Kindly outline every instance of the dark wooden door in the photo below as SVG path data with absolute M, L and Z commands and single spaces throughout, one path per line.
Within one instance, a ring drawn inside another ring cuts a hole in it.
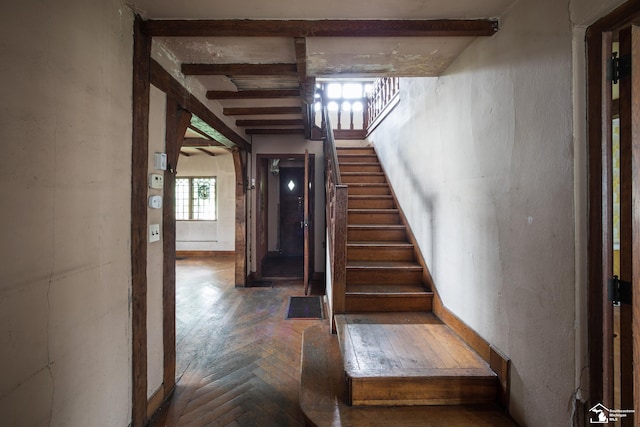
M 304 207 L 305 185 L 305 169 L 298 167 L 280 168 L 280 222 L 281 250 L 283 255 L 288 256 L 304 256 Z
M 304 228 L 303 233 L 304 256 L 303 274 L 304 291 L 305 295 L 308 294 L 310 270 L 310 264 L 311 260 L 310 255 L 310 240 L 310 202 L 309 192 L 310 186 L 310 167 L 308 150 L 305 150 L 304 165 L 304 215 L 303 224 Z

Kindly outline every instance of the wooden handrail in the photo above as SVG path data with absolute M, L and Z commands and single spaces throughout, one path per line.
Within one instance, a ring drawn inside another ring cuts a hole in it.
M 327 107 L 323 106 L 324 149 L 326 168 L 326 212 L 328 237 L 329 263 L 331 271 L 327 272 L 330 282 L 328 292 L 330 296 L 329 307 L 332 329 L 334 329 L 333 314 L 344 313 L 345 307 L 347 232 L 347 215 L 348 187 L 342 184 L 339 167 L 336 147 Z

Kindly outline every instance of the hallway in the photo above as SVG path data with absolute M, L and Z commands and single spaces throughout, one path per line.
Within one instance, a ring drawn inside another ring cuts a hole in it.
M 194 258 L 176 261 L 176 305 L 177 385 L 170 406 L 166 408 L 151 422 L 150 426 L 194 426 L 217 425 L 248 426 L 301 426 L 305 423 L 298 402 L 301 337 L 305 328 L 321 324 L 328 329 L 328 320 L 285 320 L 288 297 L 303 295 L 302 282 L 275 281 L 273 288 L 235 288 L 233 284 L 234 262 L 232 257 Z M 312 293 L 319 293 L 312 287 Z

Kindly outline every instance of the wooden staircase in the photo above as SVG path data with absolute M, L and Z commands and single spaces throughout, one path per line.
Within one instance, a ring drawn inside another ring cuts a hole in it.
M 322 338 L 317 330 L 306 332 L 303 344 L 301 406 L 310 425 L 416 425 L 414 420 L 439 414 L 448 414 L 445 418 L 426 425 L 467 425 L 474 418 L 473 425 L 513 425 L 497 403 L 502 394 L 502 381 L 490 367 L 486 355 L 481 357 L 432 312 L 434 295 L 430 287 L 430 276 L 413 241 L 373 147 L 337 147 L 337 156 L 341 183 L 348 186 L 346 233 L 346 271 L 344 285 L 344 310 L 332 314 L 338 337 Z M 429 409 L 461 404 L 455 416 L 446 410 Z M 480 422 L 481 416 L 488 416 L 489 423 Z M 320 340 L 324 352 L 317 354 Z M 341 369 L 334 369 L 335 363 L 342 363 Z M 454 419 L 464 413 L 459 424 Z M 344 420 L 345 424 L 335 423 L 338 418 Z M 474 415 L 478 404 L 479 418 Z M 342 391 L 338 384 L 347 384 Z M 341 352 L 337 361 L 335 351 Z
M 345 309 L 346 313 L 370 312 L 431 311 L 433 294 L 423 280 L 423 268 L 417 261 L 415 248 L 408 240 L 406 229 L 386 178 L 373 147 L 342 147 L 337 150 L 342 183 L 349 186 L 347 226 L 347 252 Z

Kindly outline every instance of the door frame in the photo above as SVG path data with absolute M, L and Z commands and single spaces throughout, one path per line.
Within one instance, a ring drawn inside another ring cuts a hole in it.
M 265 251 L 259 244 L 260 231 L 259 226 L 261 215 L 263 214 L 260 203 L 260 191 L 255 191 L 254 203 L 256 214 L 255 228 L 254 230 L 256 254 L 256 270 L 255 272 L 256 278 L 262 277 L 262 262 L 264 257 L 268 251 L 268 230 L 264 230 L 267 241 L 267 250 Z M 282 158 L 305 159 L 305 153 L 260 153 L 255 155 L 256 173 L 256 190 L 260 190 L 263 177 L 261 170 L 264 166 L 263 161 L 271 159 Z M 313 190 L 309 195 L 310 208 L 309 215 L 312 224 L 314 220 L 315 198 L 315 193 Z M 313 228 L 310 228 L 309 239 L 310 254 L 314 253 L 313 249 L 314 241 Z M 314 167 L 310 165 L 310 179 L 312 187 L 315 187 Z M 316 157 L 314 153 L 309 153 L 309 164 L 314 166 Z M 313 270 L 313 258 L 310 263 Z M 266 223 L 268 224 L 268 208 Z
M 603 83 L 606 78 L 606 65 L 612 32 L 627 26 L 640 17 L 640 0 L 630 0 L 590 26 L 586 31 L 587 57 L 587 138 L 588 237 L 587 250 L 588 261 L 587 282 L 588 314 L 589 406 L 602 403 L 606 406 L 610 399 L 611 391 L 603 385 L 611 382 L 613 373 L 606 369 L 608 359 L 613 354 L 605 353 L 604 332 L 611 325 L 612 307 L 608 301 L 607 290 L 605 284 L 612 266 L 612 226 L 611 222 L 612 210 L 610 193 L 611 161 L 610 135 L 611 135 L 610 111 L 611 105 L 604 100 L 610 99 L 610 90 Z M 634 305 L 634 339 L 635 357 L 640 356 L 640 332 L 637 328 L 640 321 L 637 299 Z M 633 381 L 635 392 L 634 410 L 640 409 L 640 370 L 635 369 Z

